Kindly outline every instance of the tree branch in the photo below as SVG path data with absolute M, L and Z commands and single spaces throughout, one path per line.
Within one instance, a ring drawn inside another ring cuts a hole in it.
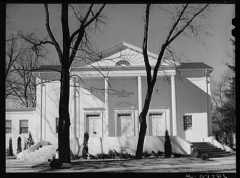
M 56 40 L 53 34 L 52 33 L 51 28 L 50 30 L 49 17 L 48 4 L 44 4 L 46 15 L 46 28 L 49 35 L 52 41 L 52 42 L 54 45 L 59 56 L 60 61 L 62 64 L 62 52 L 59 45 Z
M 72 43 L 74 38 L 77 34 L 79 34 L 82 29 L 83 27 L 84 29 L 84 23 L 85 23 L 87 19 L 94 4 L 91 4 L 84 18 L 81 22 L 79 29 L 74 32 L 71 36 L 70 39 L 70 43 Z
M 180 20 L 184 13 L 188 5 L 189 4 L 186 4 L 180 14 L 177 20 L 174 24 L 171 30 L 170 31 L 165 43 L 169 40 L 173 32 L 177 26 L 180 21 Z
M 63 3 L 62 6 L 61 20 L 62 24 L 63 41 L 63 57 L 62 62 L 64 63 L 68 61 L 70 48 L 70 42 L 69 40 L 70 36 L 68 20 L 68 5 L 67 3 Z
M 169 40 L 167 41 L 166 45 L 168 45 L 180 35 L 186 28 L 186 27 L 190 26 L 189 25 L 195 18 L 196 17 L 207 8 L 209 4 L 206 5 L 199 11 L 195 14 L 193 16 L 179 31 Z
M 152 85 L 151 84 L 151 67 L 149 63 L 149 60 L 147 52 L 147 48 L 148 32 L 149 20 L 150 8 L 151 4 L 147 4 L 146 7 L 145 16 L 144 33 L 143 43 L 142 47 L 144 60 L 145 66 L 146 67 L 147 79 L 148 86 Z

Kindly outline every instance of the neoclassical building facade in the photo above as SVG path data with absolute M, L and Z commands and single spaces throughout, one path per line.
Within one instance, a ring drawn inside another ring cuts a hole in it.
M 83 138 L 85 132 L 89 133 L 90 138 L 97 137 L 101 138 L 112 137 L 137 137 L 139 132 L 139 122 L 138 117 L 143 108 L 147 90 L 147 83 L 145 66 L 141 49 L 137 47 L 124 42 L 122 42 L 101 52 L 101 60 L 93 61 L 85 61 L 78 65 L 71 66 L 70 98 L 69 109 L 71 121 L 70 132 L 70 139 Z M 213 68 L 201 62 L 191 63 L 181 63 L 170 60 L 164 60 L 161 64 L 156 83 L 154 87 L 151 102 L 147 116 L 147 137 L 164 136 L 167 129 L 169 132 L 170 136 L 176 136 L 186 141 L 192 142 L 203 141 L 203 139 L 212 135 L 210 78 L 210 74 L 213 70 Z M 35 111 L 22 112 L 28 122 L 28 129 L 36 140 L 47 140 L 53 144 L 57 144 L 58 124 L 58 110 L 60 91 L 60 74 L 61 66 L 46 65 L 48 66 L 42 66 L 34 72 L 37 83 L 37 105 Z M 14 112 L 22 113 L 16 110 L 7 111 L 6 120 L 12 120 L 12 126 L 21 127 L 15 125 L 21 122 L 14 120 Z M 150 63 L 153 67 L 156 62 L 157 55 L 148 51 Z M 10 134 L 22 135 L 17 131 Z M 33 117 L 29 116 L 30 112 Z

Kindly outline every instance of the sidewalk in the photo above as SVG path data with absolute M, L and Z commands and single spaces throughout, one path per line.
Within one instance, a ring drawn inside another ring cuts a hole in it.
M 139 161 L 139 164 L 132 164 L 128 165 L 120 166 L 119 167 L 117 163 L 116 166 L 100 168 L 95 168 L 91 166 L 87 166 L 84 168 L 79 168 L 72 166 L 69 164 L 64 164 L 62 169 L 50 169 L 49 167 L 45 167 L 45 169 L 40 169 L 32 168 L 42 163 L 37 162 L 27 162 L 16 160 L 6 160 L 6 172 L 47 172 L 176 172 L 187 172 L 222 173 L 236 173 L 236 155 L 231 156 L 218 158 L 210 158 L 210 161 L 202 161 L 198 158 L 198 162 L 192 163 L 185 162 L 183 163 L 175 162 L 173 158 L 172 162 L 167 159 L 159 160 L 143 160 Z M 98 161 L 100 160 L 94 161 L 95 160 L 90 161 L 76 160 L 73 164 L 79 163 L 79 165 L 83 163 L 89 164 L 91 162 L 96 165 L 102 164 Z M 123 163 L 128 161 L 120 161 Z M 143 162 L 147 162 L 146 164 L 142 164 Z M 111 162 L 114 164 L 114 161 Z
M 6 173 L 11 172 L 22 172 L 26 173 L 27 172 L 38 172 L 34 170 L 32 168 L 33 165 L 41 164 L 43 162 L 28 162 L 15 159 L 10 159 L 6 160 Z

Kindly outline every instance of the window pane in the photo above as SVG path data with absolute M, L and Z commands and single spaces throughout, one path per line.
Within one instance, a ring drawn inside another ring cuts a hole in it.
M 183 120 L 184 130 L 191 129 L 192 129 L 192 115 L 185 115 L 184 117 L 183 115 Z
M 28 133 L 28 127 L 21 127 L 20 130 L 20 134 Z
M 12 128 L 6 128 L 6 134 L 11 134 L 12 132 Z
M 28 120 L 20 120 L 20 127 L 28 127 Z
M 12 120 L 6 120 L 6 127 L 12 127 Z

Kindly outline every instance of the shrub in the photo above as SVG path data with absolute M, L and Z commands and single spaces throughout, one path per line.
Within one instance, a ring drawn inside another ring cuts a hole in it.
M 176 157 L 182 157 L 182 154 L 180 153 L 173 153 L 173 156 Z
M 164 145 L 165 153 L 165 158 L 170 158 L 172 154 L 172 147 L 170 137 L 168 133 L 168 130 L 166 130 L 165 135 L 165 141 Z
M 89 136 L 88 132 L 85 132 L 84 135 L 83 149 L 82 152 L 82 158 L 87 159 L 88 155 L 88 142 Z
M 22 152 L 21 139 L 20 135 L 17 140 L 17 153 L 18 153 Z
M 12 143 L 12 138 L 10 136 L 9 141 L 9 145 L 8 156 L 13 156 L 13 152 Z
M 52 159 L 52 160 L 49 165 L 50 165 L 51 168 L 56 169 L 57 169 L 61 168 L 62 164 L 61 160 L 59 159 Z
M 160 151 L 158 151 L 157 154 L 158 157 L 164 156 L 164 152 Z
M 146 150 L 145 153 L 144 151 L 142 155 L 146 158 L 151 156 L 151 154 L 149 154 Z
M 100 153 L 96 155 L 97 159 L 105 159 L 109 158 L 108 154 Z
M 201 159 L 207 161 L 205 160 L 209 160 L 209 157 L 207 153 L 203 153 L 201 156 Z
M 110 149 L 109 148 L 108 157 L 113 158 L 116 156 L 116 153 Z
M 27 139 L 24 144 L 24 150 L 28 149 L 29 148 L 33 145 L 34 145 L 34 141 L 32 137 L 31 132 L 29 132 L 29 135 Z

